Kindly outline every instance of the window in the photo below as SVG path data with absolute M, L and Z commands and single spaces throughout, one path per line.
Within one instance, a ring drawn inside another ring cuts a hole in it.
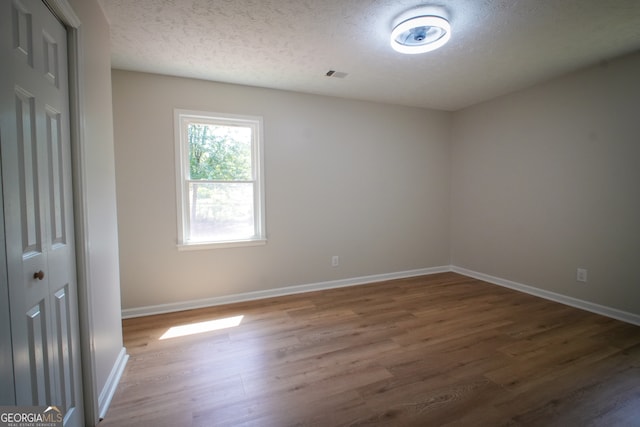
M 262 138 L 262 118 L 182 110 L 175 110 L 175 124 L 178 218 L 178 249 L 194 249 L 214 247 L 265 244 L 265 231 Z

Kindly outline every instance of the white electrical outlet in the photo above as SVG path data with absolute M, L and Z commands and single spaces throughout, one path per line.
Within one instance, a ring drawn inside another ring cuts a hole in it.
M 576 279 L 579 283 L 580 282 L 586 283 L 587 281 L 588 272 L 587 269 L 581 268 L 577 268 Z
M 338 267 L 339 265 L 339 256 L 332 256 L 331 261 L 332 268 L 333 267 Z

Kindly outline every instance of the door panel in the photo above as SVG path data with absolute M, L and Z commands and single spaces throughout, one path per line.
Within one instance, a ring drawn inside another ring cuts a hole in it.
M 22 55 L 26 64 L 33 67 L 33 41 L 32 20 L 32 16 L 28 9 L 23 4 L 21 1 L 14 0 L 12 3 L 12 9 L 11 14 L 12 20 L 10 28 L 12 28 L 13 38 L 13 46 L 16 52 Z
M 7 268 L 15 389 L 15 404 L 20 405 L 56 405 L 65 411 L 65 426 L 79 426 L 84 423 L 82 405 L 73 222 L 66 42 L 66 30 L 40 0 L 2 0 L 0 4 L 0 56 L 4 65 L 0 75 L 0 152 L 2 160 L 2 178 Z
M 71 408 L 75 406 L 75 373 L 73 368 L 74 364 L 72 350 L 73 344 L 72 340 L 73 336 L 72 320 L 73 320 L 71 303 L 67 284 L 54 294 L 55 298 L 54 315 L 58 336 L 56 340 L 58 356 L 58 365 L 56 371 L 58 375 L 58 388 L 57 392 L 60 397 L 61 405 L 65 408 Z
M 0 405 L 7 406 L 15 404 L 15 397 L 13 367 L 13 358 L 11 342 L 10 315 L 10 311 L 8 285 L 8 279 L 6 267 L 6 258 L 5 245 L 0 245 L 0 347 L 0 385 Z M 6 242 L 4 227 L 4 203 L 0 197 L 0 241 Z M 3 183 L 1 161 L 0 164 L 0 189 Z M 3 76 L 0 72 L 0 82 Z M 0 127 L 0 137 L 3 131 Z
M 49 197 L 50 201 L 49 206 L 51 227 L 50 228 L 50 240 L 53 246 L 66 244 L 65 226 L 64 217 L 65 219 L 64 188 L 63 149 L 61 146 L 60 126 L 61 114 L 49 106 L 46 110 L 46 135 L 48 151 L 49 167 Z
M 51 377 L 48 360 L 49 360 L 47 325 L 46 306 L 45 301 L 41 302 L 26 312 L 28 337 L 28 351 L 29 363 L 28 367 L 29 371 L 31 400 L 30 404 L 35 405 L 48 405 L 52 398 L 50 381 Z
M 58 44 L 55 38 L 47 33 L 46 29 L 43 32 L 43 43 L 44 47 L 43 52 L 44 56 L 43 60 L 44 70 L 44 76 L 53 86 L 58 87 L 59 77 L 59 57 Z
M 28 258 L 41 254 L 41 234 L 42 224 L 40 218 L 40 203 L 38 191 L 38 152 L 36 132 L 36 123 L 35 98 L 24 89 L 16 86 L 16 118 L 19 178 L 19 194 L 23 220 L 21 225 L 22 237 L 23 257 Z

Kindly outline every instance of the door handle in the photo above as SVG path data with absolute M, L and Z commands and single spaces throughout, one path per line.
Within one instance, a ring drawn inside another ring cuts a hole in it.
M 43 271 L 41 270 L 39 271 L 34 273 L 33 276 L 34 279 L 43 280 L 45 275 Z

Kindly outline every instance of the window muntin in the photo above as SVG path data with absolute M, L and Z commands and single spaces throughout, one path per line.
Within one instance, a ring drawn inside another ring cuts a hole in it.
M 264 217 L 264 194 L 262 168 L 262 121 L 261 117 L 229 115 L 176 110 L 176 150 L 178 181 L 178 241 L 180 249 L 220 246 L 233 246 L 245 244 L 260 244 L 265 242 Z

